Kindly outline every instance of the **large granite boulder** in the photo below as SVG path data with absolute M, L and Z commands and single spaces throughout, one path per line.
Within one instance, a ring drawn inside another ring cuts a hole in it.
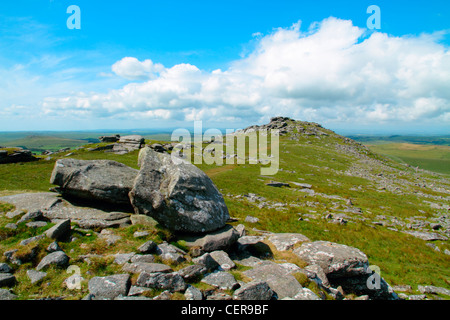
M 50 182 L 60 186 L 60 192 L 64 195 L 87 200 L 97 200 L 111 204 L 127 205 L 129 202 L 128 194 L 133 186 L 133 182 L 139 171 L 118 162 L 106 160 L 89 160 L 61 159 L 56 162 L 52 174 Z
M 229 213 L 222 196 L 209 177 L 202 171 L 190 163 L 180 160 L 175 162 L 170 155 L 156 152 L 149 148 L 143 148 L 139 155 L 139 165 L 141 169 L 136 179 L 129 195 L 136 214 L 150 215 L 161 224 L 171 230 L 192 233 L 202 233 L 214 231 L 224 226 L 229 218 Z

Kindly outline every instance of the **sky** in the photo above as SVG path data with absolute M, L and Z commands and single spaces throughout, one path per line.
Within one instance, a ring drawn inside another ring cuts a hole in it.
M 274 116 L 288 116 L 298 120 L 313 121 L 342 134 L 450 134 L 450 2 L 446 0 L 410 1 L 363 1 L 294 1 L 280 0 L 174 1 L 130 0 L 126 1 L 72 0 L 16 0 L 0 2 L 0 131 L 190 128 L 195 120 L 202 120 L 204 128 L 241 128 L 249 125 L 266 123 Z M 79 16 L 67 11 L 72 4 L 81 10 Z M 372 4 L 379 8 L 379 16 L 367 10 Z M 80 29 L 68 28 L 68 22 L 79 22 Z M 373 30 L 371 22 L 379 22 L 379 28 Z

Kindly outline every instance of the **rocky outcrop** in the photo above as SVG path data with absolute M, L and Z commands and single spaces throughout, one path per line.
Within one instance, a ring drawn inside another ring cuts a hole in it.
M 0 149 L 0 164 L 14 163 L 27 162 L 36 161 L 39 159 L 35 157 L 34 157 L 31 151 L 30 150 L 26 150 L 19 148 L 10 148 L 8 149 Z
M 141 149 L 144 145 L 145 144 L 145 140 L 142 136 L 138 135 L 128 135 L 130 136 L 126 136 L 120 137 L 119 141 L 113 145 L 113 147 L 112 152 L 116 154 L 124 154 L 137 150 Z
M 52 183 L 60 186 L 59 191 L 64 195 L 82 199 L 100 201 L 111 204 L 128 205 L 129 201 L 128 194 L 133 186 L 133 182 L 138 173 L 138 171 L 115 161 L 103 160 L 95 160 L 91 161 L 87 160 L 65 159 L 61 159 L 56 162 L 50 181 Z
M 150 215 L 161 224 L 171 230 L 195 233 L 203 233 L 216 230 L 224 226 L 229 217 L 228 210 L 220 193 L 209 177 L 202 171 L 193 165 L 183 161 L 175 163 L 170 155 L 156 152 L 149 148 L 145 148 L 140 151 L 139 160 L 140 170 L 130 194 L 131 202 L 137 214 Z

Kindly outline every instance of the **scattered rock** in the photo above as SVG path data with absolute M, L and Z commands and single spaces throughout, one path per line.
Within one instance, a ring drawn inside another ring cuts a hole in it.
M 419 292 L 423 293 L 436 294 L 440 294 L 448 296 L 450 296 L 450 290 L 445 288 L 433 286 L 420 286 L 419 284 L 418 288 Z
M 203 296 L 201 291 L 198 289 L 192 286 L 188 286 L 188 287 L 186 290 L 184 295 L 185 295 L 186 300 L 203 300 Z
M 209 233 L 206 235 L 199 238 L 191 239 L 186 241 L 186 245 L 192 247 L 199 247 L 202 251 L 206 252 L 210 252 L 220 250 L 227 250 L 238 240 L 239 236 L 238 231 L 231 226 L 227 225 L 219 230 Z
M 309 264 L 315 264 L 321 267 L 329 279 L 333 278 L 357 276 L 360 275 L 366 275 L 368 266 L 369 266 L 367 256 L 358 249 L 344 245 L 325 241 L 315 241 L 317 242 L 305 243 L 293 251 L 297 256 Z
M 17 299 L 18 297 L 18 296 L 10 292 L 9 290 L 5 289 L 0 289 L 0 301 L 13 300 Z
M 219 251 L 214 251 L 210 253 L 210 256 L 215 260 L 222 270 L 227 271 L 235 267 L 235 263 L 231 260 L 229 256 L 226 252 L 222 250 L 217 250 Z
M 184 291 L 186 288 L 186 284 L 183 278 L 177 273 L 153 273 L 141 272 L 137 280 L 136 285 L 144 287 L 154 288 L 157 289 L 168 290 L 172 292 Z
M 57 251 L 52 253 L 51 253 L 44 257 L 40 262 L 36 268 L 37 272 L 51 265 L 54 265 L 58 267 L 66 267 L 69 261 L 69 257 L 62 251 Z
M 292 298 L 295 300 L 321 300 L 314 292 L 307 288 L 303 288 Z
M 276 294 L 279 300 L 288 297 L 292 298 L 299 293 L 302 287 L 298 281 L 286 270 L 280 266 L 275 263 L 270 263 L 264 265 L 258 266 L 250 270 L 244 271 L 243 274 L 248 277 L 254 280 L 266 282 L 269 286 Z
M 0 263 L 0 273 L 11 273 L 13 271 L 11 267 L 8 264 L 4 263 Z
M 251 216 L 247 216 L 245 219 L 245 222 L 254 223 L 260 222 L 259 221 L 259 219 L 255 217 Z
M 213 273 L 212 273 L 204 277 L 204 278 L 200 281 L 208 284 L 223 290 L 233 290 L 240 286 L 239 285 L 233 275 L 227 272 L 223 271 L 218 271 Z
M 448 240 L 448 238 L 444 236 L 437 233 L 430 232 L 410 231 L 402 231 L 415 237 L 423 240 L 428 241 L 444 240 L 444 241 Z
M 269 236 L 268 241 L 269 241 L 275 246 L 278 251 L 285 251 L 289 250 L 293 248 L 295 244 L 302 242 L 310 242 L 310 240 L 305 236 L 301 234 L 295 233 L 280 233 Z
M 30 270 L 32 269 L 28 270 L 27 271 L 27 275 L 29 279 L 30 279 L 32 284 L 33 284 L 37 283 L 43 279 L 47 276 L 47 273 L 45 272 L 41 272 L 34 270 Z
M 164 264 L 157 263 L 135 262 L 133 263 L 125 263 L 122 268 L 123 271 L 131 273 L 135 273 L 135 274 L 143 272 L 150 273 L 168 273 L 173 271 L 170 267 Z
M 56 225 L 49 229 L 45 232 L 48 238 L 58 240 L 66 238 L 69 236 L 71 229 L 71 223 L 70 219 L 66 219 L 57 223 Z
M 233 299 L 236 300 L 270 300 L 274 293 L 267 283 L 263 281 L 253 281 L 245 284 L 234 292 Z
M 139 245 L 138 251 L 142 253 L 148 253 L 152 252 L 156 249 L 157 245 L 156 243 L 150 240 L 146 242 L 140 246 Z
M 0 273 L 0 287 L 11 287 L 15 285 L 16 281 L 16 280 L 15 276 L 9 273 Z
M 127 274 L 120 274 L 103 277 L 94 277 L 89 281 L 88 286 L 90 294 L 94 295 L 96 299 L 113 299 L 121 295 L 126 296 L 131 285 L 130 280 L 130 276 Z

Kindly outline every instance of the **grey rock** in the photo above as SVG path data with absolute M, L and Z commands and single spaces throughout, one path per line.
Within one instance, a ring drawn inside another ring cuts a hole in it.
M 367 256 L 358 249 L 344 245 L 325 241 L 315 241 L 317 242 L 305 243 L 293 251 L 297 256 L 309 264 L 315 264 L 321 267 L 328 278 L 336 278 L 358 276 L 367 274 L 367 269 L 369 265 Z
M 128 293 L 128 296 L 135 296 L 140 295 L 146 292 L 151 291 L 151 290 L 152 289 L 143 287 L 135 286 L 131 286 Z
M 249 215 L 249 217 L 248 215 L 245 219 L 245 222 L 254 223 L 260 222 L 259 221 L 259 219 L 255 217 Z
M 34 212 L 44 212 L 50 209 L 61 201 L 56 193 L 25 193 L 23 194 L 18 194 L 9 196 L 1 197 L 0 201 L 12 204 L 16 207 L 18 213 L 25 212 L 31 213 Z
M 171 292 L 185 291 L 186 287 L 186 284 L 183 278 L 177 273 L 152 273 L 142 272 L 139 276 L 137 280 L 136 285 L 144 287 L 167 290 Z
M 261 281 L 253 281 L 245 284 L 234 292 L 233 299 L 236 300 L 270 300 L 274 293 L 270 287 L 267 282 Z
M 191 282 L 200 280 L 208 271 L 208 268 L 202 264 L 194 264 L 181 269 L 176 272 L 181 276 L 187 281 Z
M 402 231 L 405 233 L 411 235 L 415 237 L 423 240 L 428 241 L 444 240 L 444 241 L 448 240 L 448 238 L 444 236 L 437 233 L 430 232 L 410 231 Z
M 139 262 L 136 262 L 132 263 L 125 263 L 122 268 L 123 271 L 133 273 L 139 273 L 143 272 L 150 273 L 168 273 L 173 271 L 170 267 L 164 264 L 156 263 Z
M 132 256 L 130 260 L 131 263 L 142 262 L 151 263 L 155 262 L 155 258 L 153 255 L 149 254 L 137 254 L 133 256 Z
M 13 271 L 11 267 L 8 264 L 4 263 L 0 263 L 0 273 L 11 273 Z
M 154 300 L 148 297 L 142 296 L 126 296 L 120 295 L 117 297 L 113 299 L 116 300 L 140 300 L 138 301 L 145 300 Z
M 239 284 L 236 280 L 233 275 L 227 272 L 223 271 L 217 271 L 206 276 L 200 281 L 203 282 L 218 288 L 224 290 L 230 289 L 233 290 L 240 286 L 239 285 Z
M 39 228 L 46 226 L 49 223 L 42 221 L 34 221 L 32 222 L 26 223 L 26 225 L 27 227 L 36 229 Z
M 18 297 L 18 296 L 10 292 L 9 290 L 5 289 L 0 289 L 0 301 L 13 300 L 17 299 Z
M 136 231 L 133 235 L 134 238 L 141 238 L 149 236 L 151 234 L 147 231 Z
M 201 256 L 193 259 L 192 260 L 193 262 L 197 264 L 205 266 L 207 269 L 211 271 L 214 270 L 220 266 L 218 262 L 212 257 L 210 253 L 206 253 Z
M 302 287 L 298 281 L 286 270 L 280 266 L 275 263 L 271 263 L 259 266 L 258 266 L 253 269 L 249 270 L 243 272 L 244 275 L 254 280 L 266 282 L 269 286 L 276 294 L 280 300 L 286 297 L 292 298 L 299 293 Z
M 122 238 L 121 236 L 115 235 L 113 231 L 109 229 L 104 229 L 100 232 L 99 237 L 99 238 L 105 240 L 108 246 L 114 245 L 117 241 L 121 240 Z
M 137 214 L 150 215 L 161 224 L 171 230 L 198 233 L 210 232 L 223 227 L 229 218 L 229 213 L 222 196 L 209 177 L 202 171 L 190 163 L 181 160 L 174 162 L 170 155 L 158 153 L 149 148 L 145 148 L 140 151 L 139 158 L 139 164 L 141 168 L 130 194 L 131 202 Z
M 232 300 L 232 297 L 229 295 L 223 292 L 215 292 L 210 295 L 207 296 L 206 300 L 227 301 Z
M 217 250 L 219 251 L 214 251 L 210 253 L 210 256 L 215 260 L 222 270 L 227 271 L 235 267 L 235 263 L 231 260 L 229 256 L 226 252 L 222 250 Z
M 16 223 L 18 224 L 30 221 L 42 219 L 43 218 L 43 214 L 41 210 L 32 210 L 23 215 L 19 221 Z
M 307 288 L 302 288 L 299 293 L 298 293 L 292 298 L 295 300 L 321 300 L 314 292 Z
M 133 214 L 135 215 L 131 215 L 130 220 L 131 218 L 131 223 L 134 225 L 140 225 L 154 228 L 155 227 L 158 225 L 158 222 L 150 216 L 138 214 Z
M 187 245 L 193 247 L 197 247 L 201 248 L 205 252 L 210 252 L 220 250 L 226 250 L 230 249 L 233 244 L 239 239 L 239 234 L 236 229 L 229 225 L 226 226 L 216 231 L 207 234 L 207 235 L 189 240 L 187 241 Z
M 433 286 L 427 285 L 429 286 L 420 286 L 419 284 L 418 288 L 419 292 L 423 293 L 436 294 L 440 294 L 450 296 L 450 290 L 445 288 Z
M 31 282 L 33 284 L 37 283 L 43 279 L 47 276 L 47 274 L 46 272 L 42 272 L 34 270 L 27 270 L 27 275 Z
M 46 237 L 44 236 L 46 235 L 39 235 L 37 236 L 36 236 L 22 240 L 20 243 L 20 245 L 25 246 L 33 242 L 36 242 Z
M 128 263 L 135 254 L 134 252 L 131 253 L 123 253 L 115 254 L 114 257 L 115 255 L 114 263 L 121 264 Z
M 59 251 L 63 251 L 62 249 L 56 241 L 53 242 L 46 248 L 47 252 L 51 253 L 54 252 Z
M 0 273 L 0 287 L 11 287 L 15 285 L 16 281 L 16 280 L 15 276 L 9 273 Z
M 66 267 L 69 261 L 69 257 L 62 251 L 57 251 L 52 253 L 51 253 L 44 257 L 40 262 L 36 268 L 37 272 L 51 265 L 54 265 L 58 267 Z
M 9 223 L 5 225 L 5 228 L 13 230 L 17 229 L 19 227 L 15 224 L 13 223 Z
M 139 245 L 138 251 L 142 253 L 149 253 L 154 251 L 157 245 L 156 243 L 150 240 L 146 242 L 140 246 Z
M 192 286 L 188 286 L 188 287 L 186 290 L 184 295 L 185 295 L 186 300 L 203 300 L 203 296 L 202 292 L 198 289 Z
M 88 284 L 89 292 L 95 296 L 95 298 L 113 299 L 121 295 L 126 296 L 128 293 L 131 284 L 130 281 L 130 276 L 127 274 L 119 274 L 103 277 L 95 277 L 90 280 Z
M 301 234 L 297 233 L 279 233 L 269 236 L 268 240 L 275 246 L 278 251 L 286 251 L 292 249 L 297 243 L 304 242 L 310 242 L 310 240 L 305 236 Z
M 160 256 L 162 260 L 171 263 L 179 264 L 186 260 L 183 256 L 187 253 L 182 250 L 176 247 L 165 242 L 161 244 L 156 246 L 155 250 L 156 254 Z
M 48 238 L 57 240 L 61 239 L 66 238 L 70 235 L 71 229 L 71 221 L 70 219 L 66 219 L 59 222 L 51 228 L 46 231 L 45 233 Z
M 82 199 L 103 201 L 107 203 L 123 205 L 128 205 L 129 201 L 128 194 L 132 188 L 133 182 L 139 171 L 114 161 L 106 160 L 89 160 L 61 159 L 56 162 L 52 174 L 50 182 L 59 186 L 62 194 Z

